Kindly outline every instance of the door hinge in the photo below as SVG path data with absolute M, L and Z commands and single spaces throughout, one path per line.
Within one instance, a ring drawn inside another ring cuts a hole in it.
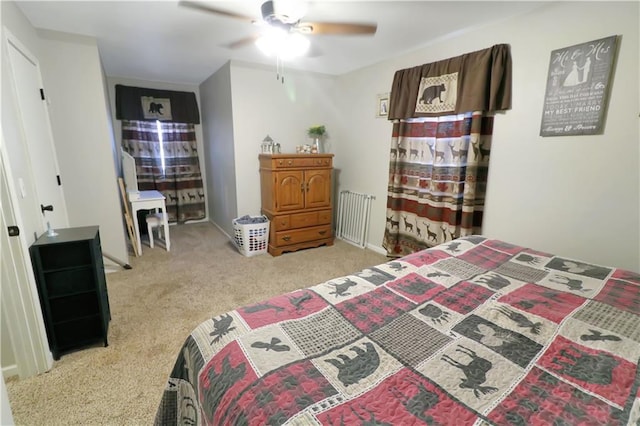
M 56 177 L 58 185 L 59 186 L 61 186 L 61 180 L 60 175 L 57 175 Z
M 9 237 L 19 236 L 20 232 L 19 228 L 16 226 L 8 226 L 7 228 Z
M 45 100 L 45 97 L 43 88 L 38 89 L 40 90 L 40 92 L 41 100 Z

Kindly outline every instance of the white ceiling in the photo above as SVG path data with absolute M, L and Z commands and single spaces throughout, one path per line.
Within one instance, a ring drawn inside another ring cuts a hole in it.
M 232 42 L 257 33 L 258 28 L 248 22 L 212 14 L 178 5 L 178 1 L 16 1 L 17 5 L 36 28 L 58 31 L 96 37 L 106 75 L 154 81 L 195 84 L 201 83 L 230 59 L 274 65 L 276 60 L 263 56 L 252 43 L 234 50 L 224 46 Z M 441 38 L 530 11 L 544 3 L 538 2 L 514 1 L 504 2 L 464 1 L 342 1 L 305 1 L 306 11 L 303 21 L 325 21 L 377 23 L 379 28 L 374 36 L 335 36 L 321 35 L 311 36 L 312 50 L 318 56 L 303 58 L 287 63 L 287 67 L 337 75 L 361 68 L 415 49 Z M 259 19 L 262 0 L 237 0 L 233 1 L 201 1 L 217 8 Z

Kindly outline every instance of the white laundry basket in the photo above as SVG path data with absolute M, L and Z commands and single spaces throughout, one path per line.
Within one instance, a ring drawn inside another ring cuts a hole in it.
M 267 252 L 269 236 L 269 227 L 270 223 L 267 217 L 263 215 L 261 216 L 250 216 L 251 219 L 256 219 L 263 218 L 265 222 L 244 224 L 238 222 L 238 220 L 246 217 L 237 218 L 233 220 L 234 236 L 234 241 L 237 248 L 242 254 L 248 257 L 262 254 Z

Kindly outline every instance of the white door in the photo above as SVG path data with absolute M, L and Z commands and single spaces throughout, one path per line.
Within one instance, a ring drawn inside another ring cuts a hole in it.
M 68 227 L 68 218 L 61 183 L 46 102 L 43 98 L 43 85 L 37 60 L 15 38 L 9 37 L 7 39 L 12 78 L 14 84 L 22 130 L 26 144 L 31 172 L 35 183 L 36 191 L 37 208 L 42 219 L 43 231 L 49 222 L 53 229 Z
M 12 193 L 10 182 L 12 181 L 11 172 L 7 163 L 8 157 L 2 140 L 0 140 L 0 298 L 0 308 L 3 334 L 0 336 L 2 344 L 2 372 L 11 375 L 16 373 L 23 378 L 44 372 L 51 368 L 52 360 L 47 341 L 46 332 L 38 298 L 34 275 L 29 257 L 23 223 L 17 210 L 16 195 Z

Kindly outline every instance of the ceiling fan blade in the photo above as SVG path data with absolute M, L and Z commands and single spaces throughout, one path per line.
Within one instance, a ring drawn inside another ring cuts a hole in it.
M 320 22 L 300 22 L 296 27 L 303 33 L 318 35 L 324 34 L 331 35 L 344 35 L 375 34 L 377 30 L 377 24 L 342 23 Z
M 184 6 L 195 9 L 223 16 L 246 21 L 251 22 L 257 21 L 254 18 L 245 16 L 221 9 L 219 9 L 209 5 L 195 1 L 185 0 L 180 0 L 179 3 L 180 6 Z
M 243 38 L 231 43 L 226 46 L 227 47 L 231 49 L 237 49 L 243 47 L 247 45 L 255 42 L 259 36 L 257 35 L 253 35 L 255 36 L 251 36 Z

